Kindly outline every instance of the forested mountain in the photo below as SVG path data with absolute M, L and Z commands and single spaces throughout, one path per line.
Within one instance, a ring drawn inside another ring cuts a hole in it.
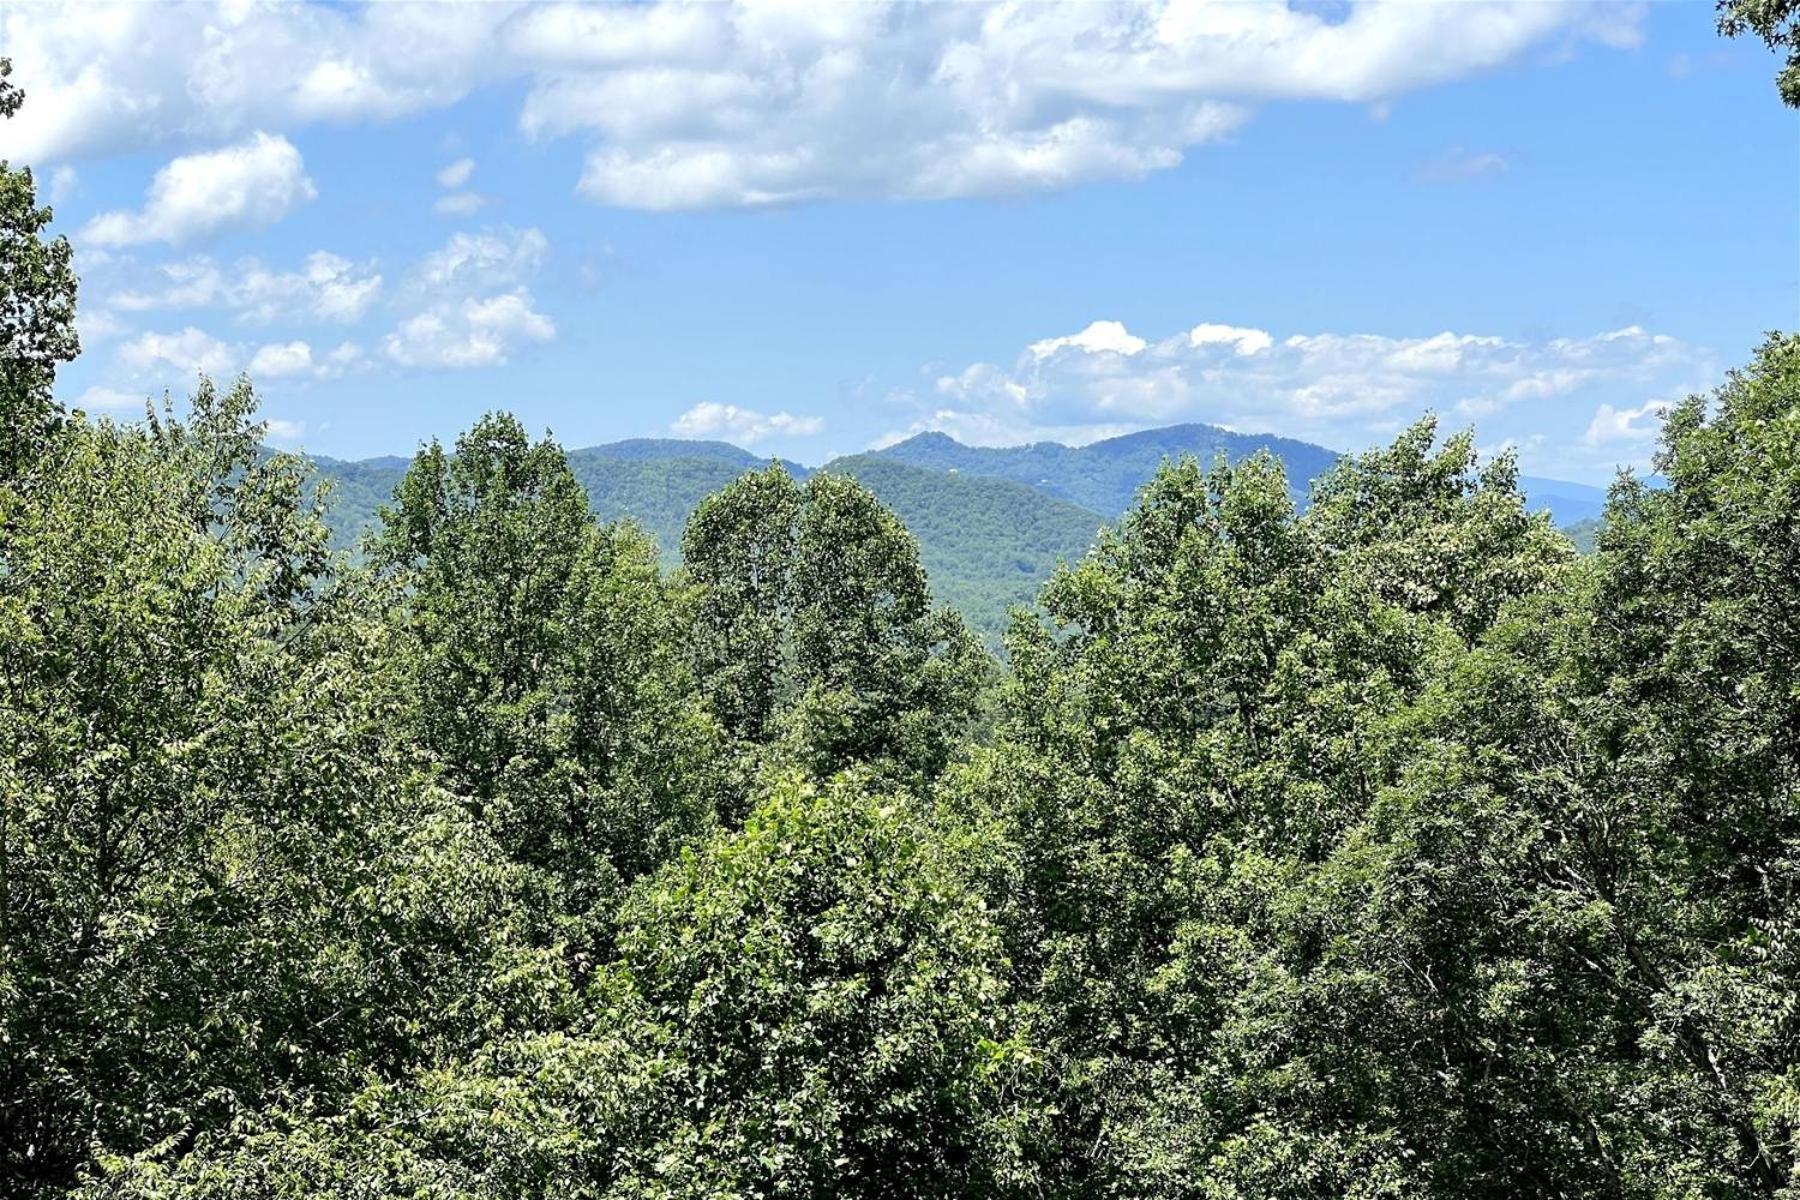
M 1340 456 L 1320 446 L 1281 437 L 1244 435 L 1211 425 L 1194 423 L 1149 430 L 1075 447 L 1049 442 L 1002 448 L 965 446 L 943 433 L 922 433 L 874 453 L 918 466 L 1014 480 L 1114 519 L 1129 508 L 1137 494 L 1163 463 L 1189 454 L 1208 466 L 1222 454 L 1233 463 L 1266 449 L 1284 462 L 1296 499 L 1303 501 L 1310 481 L 1328 469 Z
M 901 516 L 920 543 L 924 563 L 939 597 L 956 606 L 985 637 L 997 638 L 1011 606 L 1029 603 L 1058 562 L 1079 559 L 1103 522 L 1119 517 L 1161 465 L 1189 456 L 1208 465 L 1221 455 L 1235 463 L 1266 449 L 1284 463 L 1296 503 L 1305 505 L 1309 482 L 1337 462 L 1336 452 L 1292 439 L 1246 436 L 1199 423 L 1151 430 L 1077 448 L 1051 443 L 1005 448 L 967 447 L 942 434 L 921 434 L 884 450 L 837 459 L 822 468 L 852 473 Z M 671 439 L 635 439 L 570 451 L 567 459 L 601 519 L 632 518 L 654 536 L 668 565 L 676 564 L 681 529 L 700 501 L 743 473 L 769 462 L 726 442 Z M 337 489 L 328 519 L 337 545 L 348 546 L 369 529 L 411 460 L 395 457 L 348 462 L 319 456 L 314 462 Z M 1548 510 L 1556 524 L 1597 516 L 1605 499 L 1602 490 L 1562 481 L 1522 478 L 1520 485 L 1530 504 Z M 813 469 L 782 459 L 783 468 L 799 481 Z
M 967 446 L 942 433 L 922 433 L 873 453 L 919 466 L 1016 481 L 1113 518 L 1123 514 L 1162 464 L 1190 455 L 1205 466 L 1222 457 L 1234 464 L 1265 450 L 1283 462 L 1296 503 L 1305 504 L 1312 481 L 1330 469 L 1340 457 L 1339 453 L 1305 441 L 1265 434 L 1242 434 L 1199 422 L 1142 431 L 1077 447 L 1048 442 L 999 448 Z M 1558 526 L 1598 516 L 1605 502 L 1605 489 L 1569 482 L 1522 475 L 1518 484 L 1532 507 L 1547 510 Z
M 822 469 L 854 475 L 900 515 L 920 543 L 922 558 L 937 595 L 963 612 L 973 627 L 997 645 L 1010 606 L 1029 605 L 1059 562 L 1076 560 L 1086 551 L 1104 520 L 1098 515 L 1016 483 L 916 468 L 872 454 L 836 459 Z M 602 520 L 632 519 L 654 536 L 667 566 L 678 563 L 681 532 L 698 503 L 744 473 L 768 463 L 728 443 L 639 438 L 568 452 L 568 463 Z M 322 477 L 332 481 L 336 491 L 328 516 L 336 544 L 345 547 L 376 526 L 376 514 L 404 475 L 410 459 L 387 458 L 350 462 L 321 457 L 314 460 Z M 802 482 L 814 472 L 808 468 L 783 460 L 783 469 Z
M 997 644 L 1010 607 L 1033 605 L 1042 586 L 1060 564 L 1077 562 L 1088 551 L 1105 520 L 1098 514 L 1010 481 L 920 469 L 872 453 L 833 460 L 823 470 L 853 477 L 896 513 L 919 543 L 921 557 L 937 599 L 958 609 L 973 628 Z
M 654 534 L 672 563 L 684 523 L 699 501 L 743 473 L 768 462 L 727 443 L 661 439 L 636 439 L 569 452 L 570 466 L 587 489 L 596 512 L 607 519 L 632 518 Z M 350 462 L 317 455 L 314 461 L 322 477 L 333 482 L 334 494 L 328 518 L 336 544 L 347 548 L 376 525 L 379 508 L 389 502 L 412 459 L 392 456 Z M 787 464 L 789 471 L 802 480 L 809 470 L 797 464 Z

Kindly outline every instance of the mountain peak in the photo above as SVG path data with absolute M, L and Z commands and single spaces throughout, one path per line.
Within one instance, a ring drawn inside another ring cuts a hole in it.
M 944 448 L 962 445 L 952 436 L 940 431 L 931 430 L 920 432 L 884 448 L 890 450 L 903 447 L 914 448 Z

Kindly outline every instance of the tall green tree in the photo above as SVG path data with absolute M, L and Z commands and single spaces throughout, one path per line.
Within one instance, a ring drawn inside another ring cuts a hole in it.
M 787 689 L 793 672 L 788 635 L 795 606 L 792 575 L 803 491 L 777 463 L 764 471 L 747 473 L 697 506 L 682 536 L 682 558 L 690 576 L 700 588 L 691 645 L 696 671 L 704 682 L 709 702 L 726 730 L 739 739 L 760 743 L 772 738 L 776 714 L 793 700 Z
M 1296 515 L 1279 465 L 1267 456 L 1205 472 L 1191 462 L 1166 468 L 1084 564 L 1054 579 L 1044 596 L 1054 627 L 1021 624 L 1011 641 L 1015 671 L 995 747 L 954 778 L 952 792 L 968 812 L 1000 821 L 1011 849 L 991 884 L 1023 990 L 1043 1007 L 1059 1067 L 1058 1128 L 1044 1155 L 1057 1194 L 1375 1196 L 1429 1187 L 1436 1162 L 1423 1146 L 1432 1119 L 1408 1090 L 1420 1028 L 1376 967 L 1397 931 L 1374 918 L 1380 863 L 1370 829 L 1384 792 L 1403 776 L 1414 742 L 1412 707 L 1513 602 L 1556 589 L 1572 554 L 1543 517 L 1527 516 L 1507 460 L 1478 472 L 1466 435 L 1439 442 L 1427 421 L 1382 450 L 1347 460 L 1315 488 L 1315 506 Z
M 916 543 L 897 518 L 854 479 L 822 472 L 800 488 L 778 465 L 740 479 L 699 506 L 683 538 L 684 559 L 699 591 L 693 644 L 697 669 L 725 728 L 750 745 L 775 743 L 817 774 L 877 761 L 925 778 L 940 770 L 971 719 L 990 660 L 953 612 L 933 609 Z
M 37 454 L 59 414 L 51 392 L 56 365 L 72 360 L 80 350 L 74 323 L 77 287 L 66 237 L 47 238 L 46 231 L 54 217 L 51 208 L 38 205 L 32 170 L 0 161 L 0 278 L 5 281 L 0 290 L 0 484 L 12 479 Z M 0 119 L 13 117 L 23 104 L 23 94 L 8 81 L 12 62 L 0 57 Z
M 1775 336 L 1712 397 L 1692 397 L 1668 413 L 1656 464 L 1666 488 L 1627 479 L 1614 490 L 1590 578 L 1556 610 L 1526 611 L 1500 632 L 1450 691 L 1445 721 L 1472 749 L 1434 756 L 1432 805 L 1472 796 L 1503 813 L 1509 838 L 1484 847 L 1491 940 L 1520 964 L 1519 1010 L 1557 1015 L 1544 1032 L 1562 1088 L 1604 1134 L 1589 1160 L 1626 1194 L 1661 1195 L 1674 1179 L 1724 1195 L 1788 1195 L 1796 1186 L 1800 1014 L 1800 874 L 1800 476 L 1800 338 Z
M 503 846 L 520 862 L 555 874 L 572 914 L 586 913 L 705 828 L 712 818 L 711 764 L 717 731 L 703 710 L 679 644 L 685 601 L 659 574 L 654 543 L 628 526 L 599 526 L 560 448 L 548 439 L 532 442 L 512 416 L 490 415 L 458 439 L 451 454 L 435 443 L 417 457 L 387 510 L 376 556 L 409 591 L 400 619 L 407 630 L 413 718 L 421 747 L 442 768 L 446 784 L 475 803 Z
M 42 450 L 30 489 L 6 495 L 7 565 L 0 578 L 0 955 L 0 1175 L 9 1194 L 56 1195 L 94 1151 L 129 1152 L 226 1124 L 278 1096 L 330 1096 L 425 1052 L 457 1023 L 477 1027 L 505 1007 L 494 980 L 530 977 L 530 913 L 460 810 L 409 782 L 395 734 L 403 712 L 378 611 L 397 597 L 369 581 L 338 577 L 326 549 L 327 534 L 301 459 L 260 453 L 247 384 L 222 394 L 203 384 L 185 421 L 164 415 L 134 427 L 70 420 Z

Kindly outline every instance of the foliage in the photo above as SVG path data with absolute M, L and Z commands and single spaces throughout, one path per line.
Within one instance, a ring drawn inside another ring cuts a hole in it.
M 76 287 L 69 242 L 63 237 L 46 240 L 44 233 L 53 217 L 51 208 L 38 206 L 31 169 L 0 161 L 0 296 L 0 481 L 21 470 L 59 414 L 50 392 L 56 364 L 72 360 L 80 350 L 74 323 Z M 23 94 L 8 81 L 12 62 L 0 57 L 0 120 L 15 115 L 23 101 Z
M 509 933 L 535 920 L 506 878 L 493 875 L 481 837 L 431 791 L 410 783 L 390 731 L 397 714 L 380 627 L 366 617 L 396 598 L 369 579 L 333 577 L 323 528 L 296 458 L 257 458 L 249 389 L 220 394 L 204 385 L 186 423 L 163 417 L 136 428 L 72 421 L 41 454 L 29 488 L 4 497 L 5 569 L 0 575 L 0 723 L 10 732 L 0 768 L 0 1131 L 0 1161 L 15 1191 L 62 1180 L 97 1147 L 131 1149 L 221 1122 L 283 1090 L 329 1090 L 432 1045 L 439 1019 L 505 1009 L 506 975 L 533 969 Z
M 557 876 L 570 914 L 584 913 L 708 826 L 713 816 L 711 763 L 717 738 L 678 650 L 682 599 L 660 575 L 655 545 L 630 526 L 598 526 L 560 448 L 546 440 L 532 443 L 514 418 L 493 414 L 458 439 L 452 455 L 434 443 L 415 460 L 396 492 L 373 557 L 408 590 L 402 656 L 408 676 L 411 721 L 419 747 L 441 768 L 447 786 L 468 797 L 512 858 Z
M 1792 0 L 1718 0 L 1717 7 L 1719 33 L 1736 38 L 1748 32 L 1761 39 L 1771 50 L 1786 51 L 1786 61 L 1777 75 L 1777 89 L 1784 103 L 1791 107 L 1800 107 L 1800 4 Z
M 711 708 L 731 735 L 747 746 L 769 745 L 822 776 L 855 763 L 879 763 L 920 778 L 937 773 L 972 717 L 989 660 L 950 610 L 933 610 L 916 543 L 894 515 L 850 477 L 822 471 L 801 487 L 779 465 L 744 476 L 699 506 L 682 540 L 683 558 L 699 592 L 691 643 L 695 671 L 706 683 Z

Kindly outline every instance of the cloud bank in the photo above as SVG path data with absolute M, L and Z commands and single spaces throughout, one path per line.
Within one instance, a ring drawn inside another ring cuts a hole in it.
M 1236 133 L 1263 103 L 1298 100 L 1374 104 L 1529 58 L 1563 53 L 1579 45 L 1632 46 L 1641 38 L 1642 10 L 1637 4 L 1488 0 L 1436 5 L 1367 0 L 1340 11 L 1296 11 L 1280 5 L 1165 3 L 1014 4 L 790 3 L 757 0 L 740 4 L 510 5 L 39 4 L 10 6 L 0 18 L 0 53 L 11 54 L 31 103 L 0 131 L 0 157 L 50 164 L 161 144 L 183 149 L 322 122 L 377 122 L 447 107 L 486 83 L 522 83 L 518 130 L 528 138 L 579 137 L 589 146 L 577 188 L 595 202 L 645 210 L 748 206 L 830 197 L 941 198 L 1006 194 L 1141 176 L 1177 165 L 1191 149 Z M 192 234 L 196 209 L 154 196 L 143 214 L 121 214 L 99 232 L 119 242 Z M 299 180 L 290 176 L 284 200 L 245 198 L 245 216 L 292 204 Z M 228 153 L 270 155 L 279 139 L 260 135 Z M 461 189 L 468 171 L 451 163 L 443 186 Z M 452 214 L 477 201 L 446 201 Z
M 1011 444 L 1043 439 L 1083 442 L 1155 425 L 1197 420 L 1250 432 L 1274 432 L 1339 448 L 1356 448 L 1391 433 L 1428 410 L 1481 427 L 1505 424 L 1508 410 L 1530 405 L 1540 417 L 1548 405 L 1594 414 L 1584 445 L 1641 448 L 1656 435 L 1658 402 L 1641 403 L 1641 397 L 1680 395 L 1715 385 L 1720 367 L 1708 350 L 1635 326 L 1584 336 L 1531 340 L 1447 331 L 1414 337 L 1361 333 L 1276 334 L 1253 328 L 1206 322 L 1152 341 L 1116 321 L 1100 320 L 1073 334 L 1036 340 L 1007 365 L 984 362 L 937 374 L 916 404 L 924 410 L 908 428 L 891 431 L 886 441 L 931 428 L 976 444 Z

